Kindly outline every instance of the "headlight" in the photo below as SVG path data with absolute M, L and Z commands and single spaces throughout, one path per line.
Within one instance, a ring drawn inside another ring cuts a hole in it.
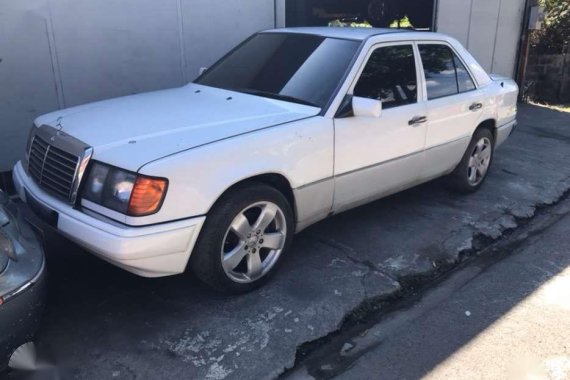
M 83 198 L 118 212 L 131 216 L 144 216 L 156 213 L 160 208 L 166 194 L 168 183 L 167 179 L 146 176 L 135 173 L 100 163 L 94 162 L 91 168 L 82 193 Z
M 28 137 L 26 147 L 25 155 L 26 161 L 29 161 L 29 158 L 32 140 L 35 132 L 37 128 L 34 124 L 28 133 Z

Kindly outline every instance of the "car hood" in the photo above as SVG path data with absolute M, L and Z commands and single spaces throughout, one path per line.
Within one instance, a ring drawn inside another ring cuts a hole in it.
M 147 163 L 172 154 L 231 137 L 269 127 L 318 115 L 321 109 L 314 107 L 193 84 L 189 84 L 183 87 L 123 97 L 89 104 L 51 113 L 38 118 L 35 126 L 46 125 L 61 127 L 62 131 L 80 140 L 93 147 L 93 158 L 113 165 L 135 171 Z

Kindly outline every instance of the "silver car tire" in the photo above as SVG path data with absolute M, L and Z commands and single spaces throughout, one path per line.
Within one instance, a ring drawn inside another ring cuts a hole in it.
M 480 128 L 475 132 L 469 145 L 460 163 L 448 177 L 448 182 L 452 189 L 461 193 L 471 193 L 477 191 L 483 184 L 488 176 L 494 157 L 494 137 L 492 132 L 488 129 L 484 128 Z
M 294 217 L 291 205 L 288 200 L 279 190 L 263 183 L 251 182 L 232 189 L 220 198 L 207 216 L 195 249 L 190 258 L 190 263 L 193 273 L 202 281 L 216 290 L 226 293 L 246 293 L 264 284 L 276 270 L 293 238 L 294 230 Z

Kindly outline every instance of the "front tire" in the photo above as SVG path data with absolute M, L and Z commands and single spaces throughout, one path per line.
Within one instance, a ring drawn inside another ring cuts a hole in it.
M 250 183 L 235 188 L 222 196 L 213 207 L 207 218 L 190 261 L 191 269 L 197 277 L 212 288 L 225 293 L 242 293 L 250 291 L 264 284 L 274 272 L 291 242 L 294 232 L 294 219 L 291 206 L 283 194 L 274 188 L 261 183 Z
M 461 193 L 471 193 L 477 191 L 483 184 L 486 179 L 494 157 L 494 137 L 491 131 L 487 129 L 478 129 L 475 133 L 461 161 L 454 171 L 448 176 L 448 183 L 452 189 Z

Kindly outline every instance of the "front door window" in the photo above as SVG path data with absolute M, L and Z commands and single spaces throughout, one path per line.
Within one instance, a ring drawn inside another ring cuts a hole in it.
M 354 91 L 354 96 L 381 100 L 383 109 L 386 109 L 403 105 L 412 104 L 417 102 L 417 79 L 413 48 L 412 45 L 398 45 L 378 48 L 374 51 L 364 69 Z

